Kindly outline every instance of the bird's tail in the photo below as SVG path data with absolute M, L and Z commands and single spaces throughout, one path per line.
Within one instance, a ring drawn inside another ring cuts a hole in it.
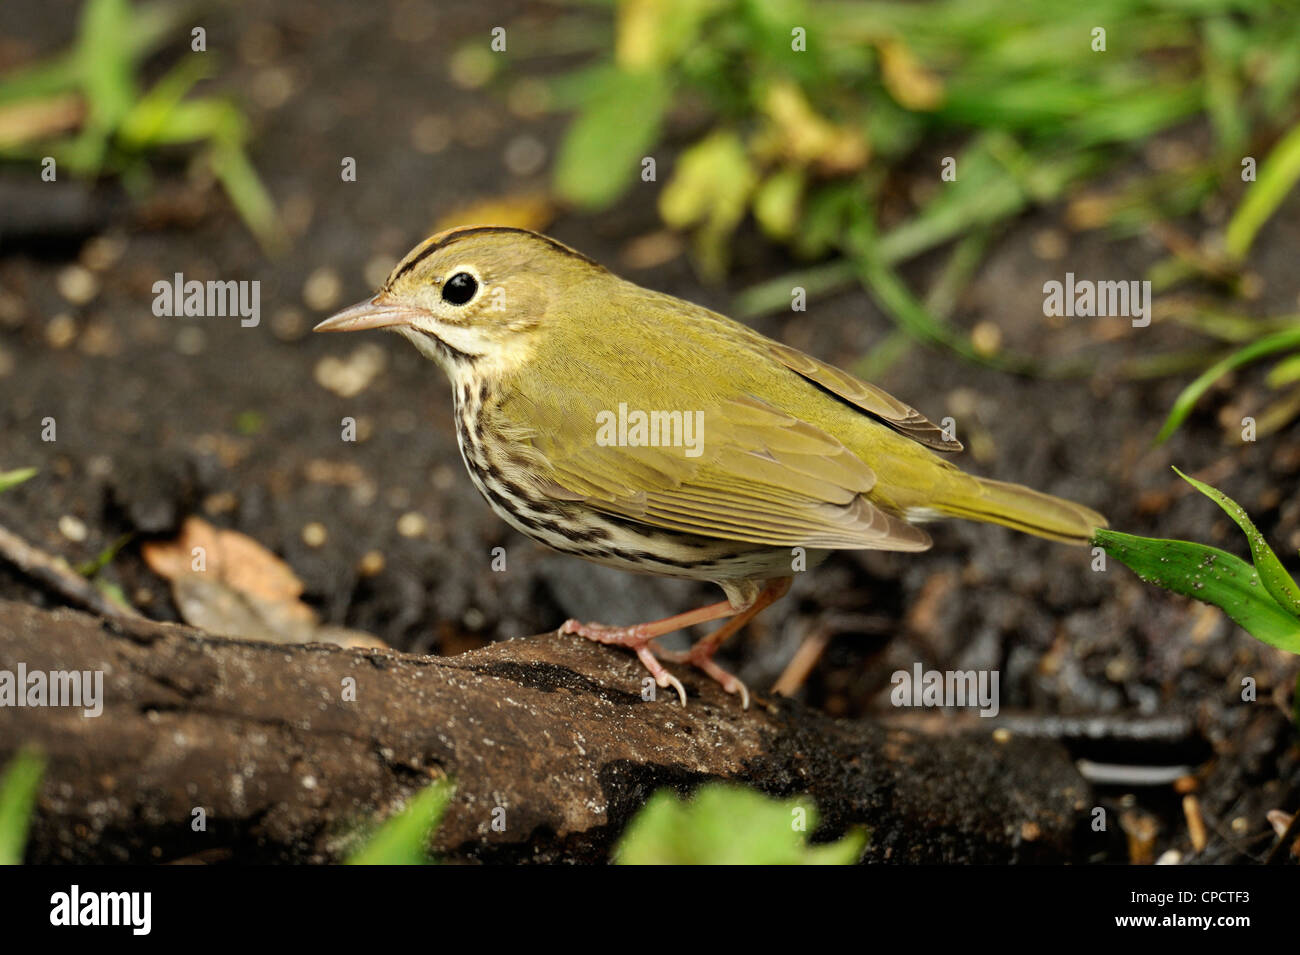
M 962 492 L 935 505 L 934 509 L 943 515 L 1002 525 L 1018 531 L 1066 543 L 1083 544 L 1088 542 L 1096 529 L 1108 526 L 1106 519 L 1100 514 L 1084 506 L 1019 485 L 976 477 L 974 485 L 962 481 Z

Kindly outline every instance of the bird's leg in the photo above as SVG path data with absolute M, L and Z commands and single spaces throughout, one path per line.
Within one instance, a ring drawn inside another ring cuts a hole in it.
M 769 582 L 759 594 L 751 605 L 737 612 L 727 622 L 692 646 L 689 651 L 677 652 L 660 651 L 664 658 L 673 662 L 684 662 L 696 666 L 721 685 L 726 692 L 740 694 L 743 708 L 748 709 L 750 702 L 749 690 L 740 679 L 725 670 L 713 660 L 713 656 L 724 642 L 764 609 L 786 594 L 791 586 L 792 578 L 781 578 Z
M 685 690 L 680 681 L 665 670 L 647 645 L 657 637 L 690 626 L 734 615 L 740 612 L 725 600 L 698 609 L 646 623 L 628 626 L 612 626 L 596 623 L 583 623 L 574 619 L 567 620 L 558 630 L 563 634 L 576 634 L 600 643 L 629 647 L 633 650 L 661 688 L 675 687 L 683 706 L 687 705 Z

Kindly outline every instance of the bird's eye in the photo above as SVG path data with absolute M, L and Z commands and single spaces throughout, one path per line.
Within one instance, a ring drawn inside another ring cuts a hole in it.
M 472 299 L 478 290 L 478 283 L 473 276 L 465 272 L 460 272 L 448 279 L 442 288 L 442 300 L 454 305 L 464 305 Z

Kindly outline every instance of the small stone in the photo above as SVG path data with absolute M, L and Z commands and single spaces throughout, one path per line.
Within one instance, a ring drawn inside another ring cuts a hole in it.
M 402 537 L 415 538 L 423 536 L 427 530 L 427 521 L 421 513 L 412 511 L 404 514 L 397 520 L 397 531 Z
M 59 530 L 67 540 L 79 543 L 85 541 L 88 536 L 88 529 L 84 522 L 71 515 L 65 515 L 59 518 L 58 525 Z
M 311 522 L 303 527 L 301 534 L 303 542 L 308 546 L 315 548 L 323 546 L 326 542 L 328 538 L 328 532 L 324 525 L 318 522 Z
M 104 272 L 120 261 L 126 251 L 127 243 L 124 237 L 104 235 L 95 237 L 88 241 L 81 252 L 80 261 L 86 268 L 94 272 Z
M 203 499 L 202 506 L 204 511 L 209 515 L 216 516 L 233 512 L 238 507 L 238 498 L 234 493 L 227 491 L 211 493 Z
M 322 387 L 342 397 L 350 398 L 364 391 L 385 369 L 387 355 L 383 348 L 373 343 L 366 343 L 356 348 L 346 359 L 331 355 L 320 360 L 314 368 L 314 378 Z
M 1058 261 L 1064 257 L 1068 249 L 1068 243 L 1065 233 L 1058 229 L 1041 229 L 1034 234 L 1031 240 L 1031 248 L 1034 255 L 1041 260 L 1050 261 Z
M 288 306 L 275 310 L 271 320 L 271 330 L 273 335 L 280 340 L 288 342 L 295 341 L 303 337 L 307 330 L 307 324 L 302 311 L 296 307 Z
M 320 267 L 311 273 L 304 284 L 303 291 L 303 298 L 308 307 L 317 311 L 324 311 L 335 307 L 339 302 L 342 291 L 342 283 L 337 271 L 328 267 Z
M 372 550 L 363 555 L 358 565 L 358 573 L 364 577 L 373 577 L 383 572 L 386 565 L 386 560 L 382 552 L 377 550 Z
M 62 313 L 50 319 L 46 326 L 45 332 L 47 341 L 50 346 L 57 349 L 65 348 L 75 340 L 77 332 L 76 323 L 70 313 Z
M 76 306 L 85 305 L 95 298 L 100 288 L 98 279 L 90 270 L 80 265 L 70 265 L 60 271 L 56 279 L 57 289 L 64 299 Z
M 451 123 L 448 117 L 435 114 L 427 114 L 417 119 L 412 127 L 411 138 L 413 147 L 422 154 L 431 155 L 444 151 L 451 142 Z
M 277 66 L 261 70 L 255 74 L 252 83 L 252 96 L 259 106 L 267 110 L 274 110 L 284 105 L 294 93 L 295 83 L 293 74 L 289 69 Z
M 1008 729 L 1004 728 L 998 728 L 993 731 L 992 736 L 994 742 L 1001 744 L 1005 744 L 1011 741 L 1012 735 Z
M 522 177 L 531 175 L 540 170 L 546 161 L 547 151 L 544 143 L 534 135 L 524 133 L 512 137 L 506 145 L 504 153 L 504 160 L 507 170 L 513 175 Z
M 973 328 L 971 334 L 972 347 L 981 355 L 988 356 L 996 355 L 1000 349 L 1002 338 L 1002 332 L 998 325 L 990 321 L 980 321 Z
M 206 349 L 206 335 L 202 328 L 194 325 L 181 327 L 175 336 L 174 345 L 177 352 L 183 355 L 191 357 L 199 355 Z

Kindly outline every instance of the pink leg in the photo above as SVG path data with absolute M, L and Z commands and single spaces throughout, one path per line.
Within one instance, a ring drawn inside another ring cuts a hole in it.
M 672 686 L 677 692 L 684 707 L 686 703 L 685 690 L 681 682 L 664 668 L 648 646 L 655 638 L 693 625 L 727 617 L 733 618 L 701 640 L 685 653 L 660 652 L 665 658 L 695 665 L 723 686 L 728 693 L 740 693 L 744 709 L 749 707 L 749 692 L 740 680 L 717 665 L 712 658 L 719 646 L 759 612 L 786 593 L 792 581 L 788 577 L 768 583 L 751 605 L 739 610 L 724 601 L 656 621 L 630 626 L 618 627 L 595 623 L 584 623 L 570 619 L 559 628 L 559 633 L 579 635 L 601 643 L 629 647 L 633 650 L 660 687 Z
M 558 630 L 563 634 L 576 634 L 603 644 L 625 646 L 632 649 L 661 688 L 674 687 L 683 706 L 687 705 L 684 686 L 660 664 L 648 645 L 656 637 L 697 624 L 733 615 L 738 612 L 726 600 L 697 609 L 647 623 L 620 627 L 594 623 L 583 623 L 574 619 L 567 620 Z
M 764 609 L 786 594 L 791 586 L 791 578 L 782 578 L 768 583 L 751 606 L 736 614 L 724 624 L 692 646 L 688 652 L 661 652 L 665 659 L 675 662 L 684 662 L 696 666 L 721 685 L 726 692 L 740 694 L 743 708 L 748 709 L 750 702 L 749 691 L 743 682 L 717 664 L 712 658 L 722 644 Z

